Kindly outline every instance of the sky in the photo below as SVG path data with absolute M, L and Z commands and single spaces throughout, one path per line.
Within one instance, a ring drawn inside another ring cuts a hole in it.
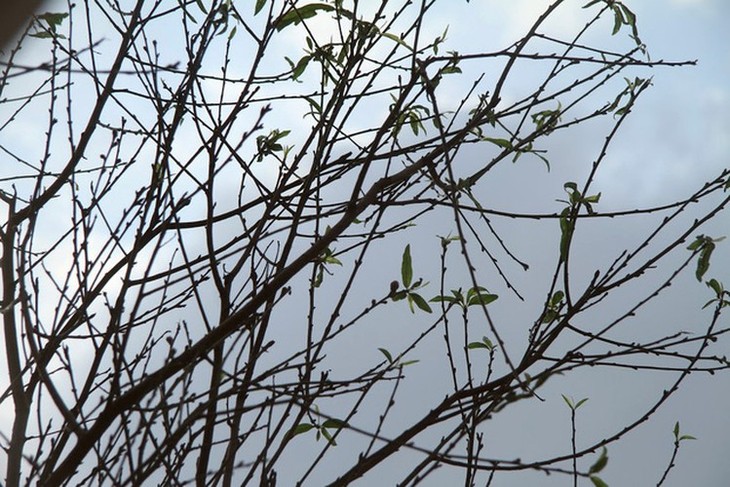
M 638 16 L 640 34 L 653 60 L 697 60 L 697 66 L 653 69 L 653 87 L 642 97 L 611 150 L 595 188 L 602 193 L 601 210 L 642 208 L 672 202 L 686 195 L 730 165 L 730 36 L 724 23 L 730 16 L 730 3 L 722 0 L 637 0 L 625 2 Z M 730 374 L 691 376 L 672 400 L 650 421 L 609 450 L 610 461 L 602 477 L 610 485 L 655 485 L 671 456 L 673 425 L 680 420 L 682 431 L 699 439 L 682 445 L 677 464 L 665 486 L 723 486 L 729 477 L 730 421 L 723 420 L 730 407 Z M 589 371 L 569 380 L 551 382 L 540 392 L 545 401 L 515 404 L 485 426 L 488 456 L 528 460 L 555 451 L 568 452 L 569 414 L 560 394 L 588 399 L 578 415 L 578 445 L 606 436 L 635 418 L 671 381 L 666 375 L 640 376 L 630 371 Z M 596 157 L 606 126 L 591 125 L 548 141 L 552 171 L 540 167 L 530 181 L 521 181 L 518 166 L 505 166 L 479 190 L 491 208 L 508 211 L 534 211 L 544 204 L 554 204 L 548 211 L 559 211 L 560 185 Z M 447 46 L 460 51 L 500 49 L 517 40 L 547 4 L 541 0 L 472 0 L 468 13 L 443 1 L 433 18 L 431 33 L 437 36 L 449 25 Z M 341 375 L 358 370 L 358 359 L 372 362 L 375 345 L 385 343 L 394 348 L 424 319 L 402 307 L 374 317 L 373 327 L 346 335 L 344 346 L 328 355 L 328 363 Z M 698 310 L 708 291 L 690 275 L 676 284 L 683 292 L 660 298 L 649 310 L 631 323 L 637 336 L 652 336 L 658 326 L 692 327 L 702 322 Z M 451 232 L 448 222 L 434 221 L 388 243 L 371 278 L 362 284 L 365 297 L 398 275 L 400 251 L 407 242 L 424 242 L 413 248 L 414 262 L 430 264 L 438 244 L 437 236 Z M 403 388 L 405 407 L 392 418 L 392 432 L 429 407 L 443 391 L 429 387 L 433 380 L 449 380 L 443 365 L 422 355 L 442 353 L 439 342 L 426 343 Z M 649 222 L 638 217 L 612 225 L 594 225 L 579 235 L 577 261 L 585 263 L 586 276 L 593 272 L 592 263 L 605 261 L 633 244 Z M 542 242 L 555 237 L 556 229 L 552 221 L 516 224 L 495 218 L 493 224 L 516 254 L 531 265 L 532 272 L 544 278 L 553 265 Z M 515 328 L 504 333 L 518 343 L 533 318 L 547 281 L 510 269 L 529 301 L 494 309 L 496 321 Z M 497 475 L 493 487 L 520 486 L 536 480 L 541 486 L 566 485 L 567 478 L 530 473 Z M 566 7 L 547 28 L 557 34 L 571 31 L 582 26 L 584 11 Z M 528 64 L 507 87 L 505 102 L 533 86 L 535 73 Z M 373 478 L 396 478 L 403 467 L 401 460 L 384 465 L 357 485 L 377 485 Z M 730 281 L 730 248 L 719 248 L 712 263 L 718 278 Z M 38 142 L 31 127 L 12 127 L 0 137 L 17 137 L 18 143 L 29 147 Z M 445 468 L 421 484 L 429 486 L 447 485 L 461 479 Z M 730 224 L 726 213 L 709 225 L 706 234 L 725 235 Z M 617 293 L 616 300 L 629 300 L 648 291 L 639 287 Z M 597 322 L 613 317 L 610 301 L 594 317 Z M 192 150 L 195 139 L 184 139 L 179 151 Z M 30 64 L 42 54 L 32 50 L 23 56 Z M 356 452 L 339 446 L 343 461 Z M 603 36 L 610 37 L 611 23 L 605 23 Z M 330 478 L 328 471 L 310 485 Z M 296 122 L 285 116 L 281 117 L 296 128 Z M 466 152 L 477 161 L 479 154 Z M 296 454 L 289 460 L 297 466 Z M 542 164 L 534 160 L 520 163 Z M 353 298 L 354 310 L 360 304 Z
M 603 193 L 603 208 L 633 208 L 671 201 L 727 167 L 730 154 L 730 55 L 730 36 L 724 23 L 730 13 L 730 4 L 722 1 L 643 1 L 625 2 L 637 14 L 642 42 L 647 44 L 652 59 L 699 61 L 695 67 L 655 69 L 652 88 L 636 107 L 611 152 L 597 186 Z M 724 419 L 730 407 L 730 380 L 725 377 L 694 376 L 656 418 L 610 451 L 610 463 L 602 477 L 611 485 L 655 485 L 671 451 L 671 427 L 680 420 L 682 430 L 699 438 L 681 449 L 676 468 L 665 485 L 672 486 L 696 485 L 725 486 L 730 473 L 725 454 L 730 446 L 730 423 Z M 663 378 L 638 379 L 627 373 L 587 376 L 569 391 L 548 387 L 545 393 L 554 409 L 540 405 L 521 405 L 506 414 L 512 417 L 490 430 L 497 439 L 497 451 L 511 450 L 515 457 L 550 445 L 548 438 L 564 441 L 567 412 L 558 395 L 563 392 L 577 398 L 589 397 L 579 420 L 580 434 L 603 436 L 620 423 L 635 417 L 637 406 L 651 400 Z M 519 1 L 515 2 L 476 2 L 481 15 L 450 18 L 450 38 L 456 43 L 475 42 L 474 32 L 484 32 L 505 42 L 516 39 L 543 6 L 544 2 Z M 621 231 L 618 226 L 596 235 L 587 243 L 593 256 L 609 255 L 645 223 L 640 222 Z M 555 147 L 551 159 L 595 157 L 595 139 L 577 137 L 566 142 L 571 146 Z M 656 326 L 673 319 L 696 320 L 696 309 L 679 310 L 670 300 L 653 309 L 649 325 Z M 525 486 L 531 477 L 503 476 L 494 482 L 494 486 Z M 528 230 L 523 241 L 514 242 L 518 256 L 536 253 Z M 730 260 L 726 251 L 714 265 L 719 277 L 729 276 Z M 727 213 L 714 222 L 715 234 L 726 235 L 730 223 Z M 554 28 L 580 25 L 578 18 L 566 14 Z M 565 485 L 565 478 L 541 478 L 538 485 Z M 701 286 L 686 280 L 687 291 L 701 296 Z

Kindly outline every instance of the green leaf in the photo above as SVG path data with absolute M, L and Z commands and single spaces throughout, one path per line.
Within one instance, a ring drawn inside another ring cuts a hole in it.
M 607 448 L 603 447 L 601 453 L 599 457 L 593 465 L 589 468 L 589 474 L 593 474 L 598 473 L 604 469 L 608 462 Z
M 412 299 L 416 306 L 422 310 L 428 313 L 433 313 L 431 308 L 423 297 L 416 293 L 409 293 L 409 299 Z
M 320 432 L 322 436 L 333 446 L 337 446 L 336 442 L 330 433 L 324 428 L 320 428 L 318 432 L 318 435 Z
M 262 9 L 265 5 L 267 0 L 256 0 L 254 15 L 257 15 Z
M 395 293 L 392 297 L 393 301 L 398 301 L 402 300 L 406 298 L 408 294 L 407 291 L 403 290 Z
M 306 69 L 312 56 L 304 55 L 298 62 L 294 67 L 292 71 L 292 79 L 297 80 L 303 73 Z
M 710 265 L 710 258 L 715 247 L 715 244 L 712 241 L 706 242 L 701 251 L 700 256 L 698 260 L 696 272 L 696 276 L 697 280 L 701 282 L 704 275 L 709 269 Z
M 450 66 L 448 65 L 446 66 L 440 70 L 440 74 L 447 74 L 462 73 L 462 70 L 457 66 Z
M 574 222 L 570 217 L 569 219 L 571 209 L 568 207 L 561 212 L 560 223 L 561 232 L 560 251 L 560 261 L 562 262 L 566 260 L 574 228 Z
M 482 305 L 486 306 L 498 299 L 498 295 L 492 294 L 480 293 L 470 297 L 467 304 L 469 306 L 478 305 Z
M 36 33 L 30 34 L 30 38 L 31 37 L 42 39 L 50 38 L 59 37 L 58 35 L 51 32 L 44 31 Z
M 381 34 L 382 36 L 392 40 L 401 45 L 412 51 L 412 47 L 408 45 L 405 41 L 398 36 L 394 34 L 386 32 L 385 32 Z
M 323 281 L 324 274 L 324 270 L 323 266 L 319 265 L 319 269 L 316 275 L 313 283 L 313 287 L 316 288 L 320 287 Z
M 293 429 L 289 431 L 289 436 L 292 437 L 301 434 L 305 433 L 315 428 L 315 425 L 308 423 L 301 423 L 293 428 Z
M 37 16 L 37 18 L 45 21 L 51 29 L 55 31 L 56 27 L 62 24 L 63 20 L 70 15 L 67 13 L 57 13 L 47 12 Z
M 704 239 L 704 235 L 699 235 L 701 236 L 696 237 L 695 241 L 694 241 L 686 248 L 689 250 L 693 251 L 699 249 L 703 244 L 705 240 Z
M 407 366 L 420 362 L 420 360 L 408 360 L 410 361 L 405 361 L 400 363 L 400 366 L 404 367 Z
M 453 297 L 449 296 L 439 295 L 440 296 L 436 296 L 431 299 L 430 298 L 430 302 L 442 302 L 453 303 L 457 302 L 457 299 Z
M 544 319 L 543 317 L 542 323 L 550 323 L 555 320 L 559 316 L 558 312 L 557 312 L 553 310 L 548 310 L 545 314 Z
M 393 359 L 392 356 L 388 350 L 384 348 L 378 348 L 378 349 L 386 358 L 391 365 L 393 363 Z
M 329 418 L 331 419 L 327 419 L 322 425 L 322 428 L 333 428 L 339 429 L 349 426 L 347 425 L 349 424 L 344 421 L 334 418 Z
M 614 17 L 614 26 L 612 31 L 612 35 L 614 35 L 620 31 L 621 25 L 626 22 L 623 18 L 621 11 L 618 7 L 619 6 L 615 6 L 613 7 Z
M 591 480 L 595 487 L 609 487 L 607 483 L 605 482 L 600 478 L 596 476 L 590 476 L 590 480 Z
M 678 444 L 680 441 L 689 440 L 696 440 L 697 438 L 691 435 L 681 435 L 680 437 L 680 428 L 679 423 L 677 420 L 673 429 L 673 433 L 675 438 L 675 440 Z
M 551 299 L 551 303 L 553 307 L 556 307 L 560 305 L 564 298 L 564 292 L 563 292 L 559 290 L 554 293 Z
M 402 257 L 401 274 L 402 278 L 402 282 L 405 288 L 409 288 L 410 287 L 413 275 L 412 262 L 410 252 L 410 245 L 408 244 L 405 248 Z
M 571 410 L 574 410 L 575 408 L 573 402 L 573 401 L 563 394 L 561 394 L 562 397 Z
M 485 336 L 484 336 L 481 342 L 472 342 L 467 345 L 467 349 L 486 349 L 490 351 L 494 350 L 494 346 L 492 342 Z
M 297 24 L 306 19 L 316 16 L 319 11 L 330 11 L 335 10 L 335 7 L 327 4 L 319 3 L 313 3 L 298 7 L 294 7 L 286 13 L 281 16 L 276 22 L 276 29 L 279 31 L 292 24 Z
M 508 150 L 512 150 L 514 148 L 513 147 L 510 141 L 506 139 L 498 138 L 484 137 L 482 140 L 492 143 L 498 146 Z
M 561 395 L 566 403 L 570 408 L 570 409 L 574 411 L 578 409 L 583 404 L 588 401 L 588 397 L 580 400 L 576 404 L 573 399 L 561 394 Z
M 320 104 L 310 97 L 306 96 L 304 98 L 310 105 L 313 109 L 313 111 L 319 114 L 321 114 L 321 108 Z M 358 221 L 354 223 L 360 223 L 359 219 Z
M 712 289 L 716 294 L 719 297 L 721 297 L 724 291 L 722 285 L 714 278 L 707 281 L 706 285 Z

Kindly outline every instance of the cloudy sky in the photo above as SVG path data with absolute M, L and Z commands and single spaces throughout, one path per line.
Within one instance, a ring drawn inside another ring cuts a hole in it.
M 724 22 L 730 17 L 730 3 L 723 0 L 635 0 L 626 2 L 637 15 L 641 37 L 653 60 L 697 60 L 697 66 L 653 69 L 653 88 L 642 97 L 612 150 L 595 187 L 603 193 L 601 210 L 630 209 L 669 203 L 686 196 L 730 164 L 730 36 Z M 683 431 L 699 439 L 683 444 L 677 466 L 666 486 L 723 486 L 730 477 L 730 464 L 725 460 L 730 449 L 730 422 L 725 419 L 730 407 L 730 373 L 719 376 L 691 376 L 680 391 L 651 421 L 609 451 L 611 459 L 603 477 L 611 486 L 655 485 L 672 452 L 671 428 L 678 419 Z M 592 369 L 571 381 L 550 383 L 542 394 L 546 403 L 517 404 L 486 426 L 487 455 L 502 458 L 536 459 L 548 452 L 567 452 L 569 415 L 559 394 L 590 398 L 579 415 L 579 445 L 602 438 L 634 419 L 670 382 L 668 375 L 638 376 L 629 372 L 593 373 Z M 434 37 L 449 27 L 447 50 L 486 51 L 504 48 L 522 36 L 547 3 L 541 0 L 472 0 L 467 8 L 451 8 L 449 0 L 441 3 L 430 27 Z M 537 211 L 536 202 L 552 202 L 563 195 L 554 193 L 569 178 L 580 178 L 582 167 L 595 158 L 605 132 L 589 127 L 551 141 L 550 153 L 553 169 L 525 182 L 510 173 L 509 167 L 480 189 L 491 208 L 508 211 Z M 495 218 L 494 227 L 507 238 L 511 249 L 546 279 L 535 279 L 532 274 L 515 277 L 526 295 L 540 301 L 553 261 L 546 262 L 540 238 L 555 235 L 554 221 L 518 225 Z M 690 328 L 707 317 L 697 312 L 708 293 L 691 275 L 677 283 L 686 292 L 661 300 L 635 322 L 637 336 L 651 336 L 655 327 Z M 577 256 L 589 266 L 592 260 L 603 262 L 629 246 L 646 225 L 646 220 L 629 220 L 581 234 L 582 253 Z M 342 347 L 327 358 L 341 374 L 361 369 L 355 359 L 360 353 L 364 359 L 383 341 L 398 342 L 398 329 L 373 328 L 347 337 L 352 348 Z M 396 431 L 439 397 L 431 397 L 430 381 L 447 375 L 424 360 L 414 370 L 403 394 L 413 399 L 407 414 L 394 417 Z M 433 243 L 413 250 L 415 262 L 428 262 L 439 245 L 435 235 L 446 235 L 451 229 L 434 221 L 393 242 L 382 268 L 397 270 L 403 244 L 415 241 Z M 545 28 L 558 36 L 579 29 L 587 18 L 579 6 L 586 2 L 574 1 Z M 537 479 L 538 485 L 566 486 L 567 477 L 527 474 L 499 475 L 492 484 L 497 487 L 521 486 Z M 531 323 L 535 307 L 495 309 L 495 318 L 504 323 Z M 719 249 L 712 266 L 716 277 L 730 283 L 730 248 Z M 533 86 L 529 65 L 507 87 L 505 99 Z M 30 147 L 37 143 L 34 132 L 26 126 L 11 126 L 1 137 L 13 137 Z M 381 317 L 377 326 L 396 322 L 409 326 L 419 319 L 403 309 Z M 730 232 L 730 221 L 726 213 L 710 226 L 706 233 L 719 236 Z M 455 481 L 445 469 L 423 485 L 447 485 Z M 384 478 L 402 470 L 402 465 L 388 463 L 376 472 Z M 374 289 L 399 276 L 373 276 Z M 30 65 L 42 55 L 32 50 L 23 55 Z M 432 343 L 419 353 L 439 353 L 439 344 Z M 604 309 L 595 319 L 610 319 L 611 309 Z M 359 346 L 376 335 L 373 348 Z M 605 23 L 603 35 L 610 36 L 611 23 Z M 376 485 L 371 477 L 357 485 Z M 559 203 L 543 211 L 560 211 Z M 523 329 L 511 337 L 519 343 Z M 362 294 L 370 299 L 369 288 Z
M 654 85 L 638 104 L 603 169 L 598 185 L 604 193 L 603 203 L 608 207 L 629 208 L 665 203 L 686 194 L 730 165 L 730 34 L 725 23 L 730 14 L 730 3 L 719 0 L 642 0 L 625 3 L 638 15 L 641 39 L 647 44 L 652 59 L 699 61 L 695 67 L 657 69 L 653 71 Z M 730 447 L 730 425 L 726 413 L 730 408 L 730 377 L 721 377 L 693 377 L 675 399 L 655 418 L 655 422 L 641 429 L 611 451 L 611 460 L 603 478 L 611 485 L 655 485 L 671 451 L 671 426 L 679 419 L 683 430 L 698 437 L 698 441 L 683 445 L 676 470 L 665 485 L 674 486 L 695 485 L 724 486 L 730 474 L 726 453 Z M 585 407 L 585 434 L 604 435 L 620 422 L 635 417 L 636 405 L 649 400 L 665 377 L 648 384 L 629 373 L 585 380 L 571 395 L 591 398 Z M 459 16 L 455 8 L 449 21 L 451 40 L 469 45 L 482 33 L 499 44 L 516 40 L 546 3 L 526 0 L 511 2 L 473 2 L 481 15 Z M 554 435 L 558 443 L 565 440 L 559 416 L 526 407 L 514 411 L 514 421 L 524 427 L 513 429 L 514 423 L 494 429 L 500 447 L 520 456 L 539 430 L 544 441 Z M 696 309 L 678 310 L 671 302 L 654 309 L 652 327 L 677 319 L 697 320 Z M 562 152 L 566 158 L 590 157 L 595 147 L 590 138 L 577 137 L 569 142 L 573 147 L 554 147 L 553 158 L 559 160 Z M 596 255 L 612 255 L 607 241 L 625 238 L 620 232 L 602 236 L 590 244 Z M 551 28 L 571 30 L 582 22 L 579 13 L 560 16 Z M 718 278 L 730 279 L 730 252 L 726 250 L 714 265 Z M 725 235 L 730 229 L 730 220 L 726 213 L 714 224 L 714 234 Z M 499 486 L 526 485 L 528 477 L 504 477 L 494 483 Z M 688 280 L 683 281 L 694 298 L 702 300 L 702 288 Z M 538 485 L 565 485 L 565 479 L 542 478 Z M 527 245 L 518 244 L 518 251 L 528 252 L 533 244 L 525 234 Z M 555 399 L 561 387 L 557 387 L 545 393 Z M 545 423 L 558 422 L 555 430 Z M 630 226 L 624 233 L 638 229 Z

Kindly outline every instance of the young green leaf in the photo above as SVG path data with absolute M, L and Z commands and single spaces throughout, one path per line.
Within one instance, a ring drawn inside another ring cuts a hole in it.
M 467 349 L 486 349 L 490 351 L 490 352 L 494 350 L 494 346 L 492 342 L 485 335 L 480 342 L 472 342 L 467 345 Z
M 413 275 L 412 263 L 410 251 L 410 245 L 408 244 L 405 248 L 402 257 L 401 272 L 402 282 L 405 288 L 409 288 L 410 287 Z
M 570 206 L 561 212 L 560 223 L 561 234 L 560 249 L 560 262 L 566 261 L 574 228 L 574 220 L 570 216 Z
M 398 301 L 402 300 L 406 298 L 408 294 L 404 289 L 393 294 L 392 299 L 394 301 Z
M 578 409 L 583 404 L 588 401 L 588 397 L 580 400 L 576 404 L 573 399 L 561 394 L 561 395 L 566 403 L 570 408 L 570 409 L 574 411 Z
M 304 55 L 295 65 L 287 58 L 286 58 L 288 62 L 292 65 L 292 80 L 296 80 L 303 74 L 307 67 L 311 58 L 312 57 L 308 55 Z
M 434 297 L 430 299 L 430 302 L 443 302 L 450 303 L 450 304 L 458 302 L 457 298 L 450 296 L 440 295 Z
M 423 297 L 416 293 L 408 293 L 409 302 L 411 299 L 415 303 L 417 307 L 424 311 L 428 313 L 433 313 L 431 308 Z
M 318 430 L 317 440 L 319 437 L 320 432 L 321 434 L 328 442 L 330 444 L 333 446 L 337 446 L 336 442 L 330 433 L 323 427 Z
M 291 437 L 308 432 L 309 431 L 314 428 L 315 428 L 315 425 L 308 423 L 300 423 L 291 430 L 289 432 L 289 436 Z
M 603 447 L 601 453 L 599 457 L 593 465 L 589 468 L 589 474 L 593 474 L 598 473 L 604 469 L 608 462 L 607 448 Z
M 384 348 L 378 348 L 378 349 L 386 358 L 391 365 L 393 363 L 393 359 L 392 356 L 388 350 Z
M 696 437 L 695 437 L 691 435 L 680 435 L 680 431 L 679 422 L 677 421 L 674 426 L 673 433 L 675 438 L 675 442 L 678 443 L 685 440 L 696 440 Z
M 483 137 L 482 140 L 489 142 L 498 146 L 504 149 L 511 150 L 512 150 L 513 147 L 510 141 L 506 139 L 499 138 Z
M 469 297 L 467 304 L 469 306 L 478 305 L 482 305 L 486 306 L 498 299 L 498 295 L 486 293 L 484 293 L 480 292 Z
M 46 21 L 49 26 L 52 30 L 61 25 L 64 19 L 70 15 L 67 13 L 55 13 L 47 12 L 37 16 L 37 18 Z
M 381 33 L 382 36 L 394 41 L 395 42 L 412 51 L 412 47 L 408 45 L 405 41 L 398 36 L 394 34 L 386 32 Z
M 590 476 L 590 480 L 591 480 L 595 487 L 609 487 L 607 483 L 605 482 L 600 478 L 596 476 Z
M 316 16 L 319 11 L 330 11 L 335 10 L 335 7 L 327 4 L 319 3 L 313 3 L 298 7 L 294 7 L 286 13 L 281 16 L 276 22 L 276 29 L 279 31 L 292 24 L 297 24 L 304 20 Z
M 322 428 L 340 429 L 349 426 L 347 425 L 349 424 L 344 421 L 334 418 L 329 418 L 331 419 L 327 419 L 323 424 L 322 422 Z
M 267 0 L 256 0 L 254 15 L 257 15 L 262 9 L 265 5 Z
M 574 410 L 575 408 L 572 400 L 563 394 L 561 394 L 562 397 L 568 406 L 571 410 Z

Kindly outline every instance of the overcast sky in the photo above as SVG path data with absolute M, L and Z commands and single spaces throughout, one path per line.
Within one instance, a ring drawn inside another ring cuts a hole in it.
M 654 87 L 640 100 L 615 145 L 595 186 L 603 195 L 601 210 L 630 209 L 669 203 L 685 196 L 730 165 L 730 38 L 725 22 L 730 16 L 730 2 L 722 0 L 637 0 L 624 2 L 637 14 L 641 36 L 653 60 L 698 60 L 697 66 L 653 69 Z M 683 432 L 696 436 L 699 441 L 683 443 L 677 466 L 666 486 L 724 486 L 730 476 L 730 422 L 725 419 L 730 407 L 730 374 L 690 377 L 678 394 L 650 422 L 609 450 L 610 462 L 602 477 L 612 486 L 655 485 L 671 456 L 673 422 L 680 420 Z M 626 372 L 608 372 L 589 370 L 566 382 L 549 383 L 541 394 L 545 402 L 519 403 L 485 426 L 488 456 L 527 461 L 548 453 L 569 451 L 569 414 L 559 394 L 590 398 L 579 414 L 579 446 L 608 435 L 636 417 L 672 380 L 667 374 L 649 378 Z M 551 171 L 535 171 L 535 178 L 523 185 L 507 168 L 479 190 L 491 208 L 509 211 L 538 211 L 536 201 L 552 201 L 564 195 L 554 193 L 567 178 L 584 176 L 581 169 L 595 158 L 604 133 L 587 127 L 550 141 Z M 432 34 L 439 35 L 448 24 L 450 36 L 445 48 L 464 52 L 502 49 L 522 36 L 548 2 L 532 0 L 471 0 L 470 9 L 450 8 L 446 0 L 432 19 Z M 524 325 L 534 319 L 554 262 L 545 260 L 542 236 L 555 236 L 555 222 L 522 223 L 494 220 L 495 227 L 508 241 L 509 246 L 542 278 L 514 273 L 526 296 L 536 300 L 523 306 L 494 308 L 497 321 Z M 660 300 L 635 322 L 637 336 L 652 336 L 654 326 L 700 328 L 709 315 L 698 311 L 708 291 L 690 275 L 678 282 L 682 295 Z M 385 342 L 396 343 L 400 333 L 394 324 L 412 326 L 419 321 L 404 308 L 394 313 L 389 307 L 389 314 L 377 317 L 372 329 L 348 335 L 352 348 L 342 347 L 327 358 L 340 374 L 362 369 L 355 357 L 366 357 Z M 400 252 L 405 242 L 424 242 L 413 250 L 415 262 L 437 271 L 430 259 L 439 245 L 436 236 L 451 232 L 448 221 L 420 227 L 390 243 L 386 261 L 380 262 L 363 299 L 397 276 Z M 577 258 L 585 261 L 587 274 L 592 260 L 604 262 L 634 242 L 634 237 L 645 228 L 646 220 L 628 220 L 580 234 Z M 393 417 L 393 432 L 429 409 L 443 391 L 429 388 L 431 380 L 448 380 L 447 370 L 434 368 L 425 360 L 413 367 L 412 380 L 404 385 L 404 401 L 413 400 L 405 415 Z M 568 478 L 527 473 L 498 475 L 494 487 L 520 486 L 536 480 L 538 485 L 566 486 Z M 565 7 L 549 28 L 554 33 L 572 32 L 585 21 L 581 11 Z M 711 274 L 730 283 L 730 244 L 724 243 L 715 256 Z M 532 86 L 529 68 L 505 90 L 506 99 Z M 730 219 L 724 213 L 705 232 L 717 236 L 730 233 Z M 37 142 L 28 127 L 11 126 L 5 135 L 27 140 L 28 148 Z M 422 483 L 428 486 L 448 485 L 456 480 L 447 470 Z M 388 463 L 376 471 L 383 478 L 402 469 L 402 465 Z M 442 353 L 441 343 L 428 344 L 418 353 Z M 41 61 L 39 52 L 29 50 L 25 62 Z M 596 319 L 610 319 L 610 308 L 604 307 Z M 517 343 L 526 330 L 523 326 L 511 335 Z M 380 485 L 372 476 L 357 485 Z M 605 37 L 610 35 L 611 23 L 605 23 Z M 542 210 L 559 212 L 560 204 Z M 342 440 L 343 457 L 350 453 Z M 374 347 L 361 346 L 369 339 Z

